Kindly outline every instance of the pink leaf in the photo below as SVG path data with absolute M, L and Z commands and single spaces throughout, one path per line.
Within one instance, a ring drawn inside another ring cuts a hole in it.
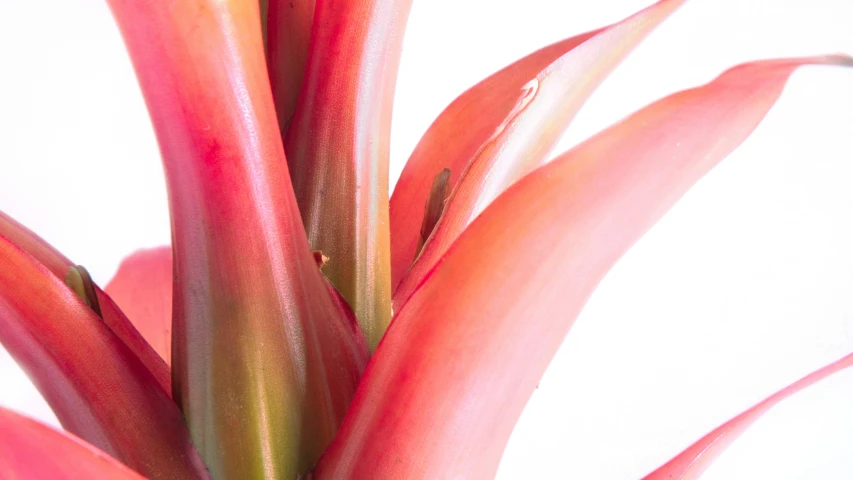
M 495 200 L 456 241 L 398 313 L 369 364 L 341 430 L 317 467 L 317 478 L 438 478 L 451 474 L 463 478 L 492 478 L 512 428 L 541 376 L 586 301 L 605 273 L 687 190 L 749 135 L 779 96 L 790 73 L 803 63 L 853 64 L 851 58 L 838 56 L 757 62 L 738 66 L 704 86 L 677 93 L 650 105 L 595 136 L 519 181 Z
M 103 452 L 75 437 L 49 427 L 0 407 L 0 478 L 8 480 L 44 479 L 59 480 L 102 479 L 127 480 L 145 480 L 140 476 Z
M 410 290 L 477 213 L 508 186 L 542 163 L 586 99 L 631 50 L 683 1 L 664 0 L 616 24 L 567 39 L 533 53 L 491 76 L 464 93 L 442 112 L 423 137 L 404 168 L 391 199 L 390 208 L 393 287 L 395 291 L 415 258 L 421 214 L 427 199 L 432 178 L 446 167 L 451 171 L 449 187 L 458 189 L 446 210 L 452 221 L 444 220 L 438 236 L 426 250 L 402 289 Z M 394 295 L 405 298 L 408 293 Z
M 404 30 L 412 0 L 372 0 L 350 1 L 317 0 L 307 66 L 295 112 L 286 137 L 287 158 L 302 219 L 312 248 L 321 251 L 330 258 L 324 272 L 354 310 L 372 348 L 376 346 L 390 320 L 390 257 L 388 211 L 388 170 L 391 110 Z
M 207 478 L 206 470 L 191 443 L 180 411 L 154 377 L 138 358 L 77 295 L 31 256 L 0 235 L 0 317 L 0 341 L 31 379 L 53 410 L 63 427 L 113 456 L 144 475 L 157 478 L 177 475 L 187 478 Z
M 788 397 L 836 373 L 853 365 L 853 353 L 822 368 L 806 376 L 768 397 L 751 408 L 723 424 L 699 440 L 665 464 L 644 478 L 646 480 L 689 480 L 698 478 L 711 463 L 722 453 L 748 428 L 765 413 L 774 406 Z

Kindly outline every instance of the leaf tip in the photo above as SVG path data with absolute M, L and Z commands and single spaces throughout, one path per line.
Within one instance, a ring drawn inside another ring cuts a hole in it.
M 853 59 L 850 55 L 844 54 L 834 54 L 827 56 L 827 64 L 831 65 L 835 65 L 849 67 L 853 67 Z

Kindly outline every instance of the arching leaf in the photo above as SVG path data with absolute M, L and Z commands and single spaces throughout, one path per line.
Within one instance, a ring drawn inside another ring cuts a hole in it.
M 674 94 L 639 111 L 533 172 L 498 197 L 461 235 L 400 310 L 368 366 L 341 430 L 318 466 L 316 478 L 435 478 L 451 472 L 462 478 L 492 478 L 513 426 L 540 378 L 590 294 L 611 266 L 698 180 L 746 138 L 778 98 L 790 73 L 806 63 L 853 64 L 849 57 L 814 58 L 757 62 L 733 68 L 707 85 Z

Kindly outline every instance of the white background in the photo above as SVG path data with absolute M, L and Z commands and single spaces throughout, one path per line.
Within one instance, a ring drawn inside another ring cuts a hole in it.
M 750 140 L 700 183 L 611 272 L 595 294 L 531 400 L 506 451 L 499 478 L 557 478 L 628 479 L 642 476 L 726 419 L 802 375 L 853 350 L 853 69 L 812 67 L 795 74 L 783 96 Z M 103 0 L 0 0 L 0 208 L 40 233 L 74 261 L 86 265 L 102 285 L 108 281 L 123 256 L 136 248 L 164 244 L 169 238 L 165 190 L 155 140 L 120 38 Z M 659 29 L 602 86 L 573 124 L 560 151 L 663 95 L 704 82 L 735 63 L 765 57 L 853 51 L 853 3 L 849 0 L 692 0 Z M 395 178 L 423 131 L 452 98 L 486 75 L 539 46 L 618 20 L 651 3 L 647 0 L 592 2 L 553 0 L 415 0 L 406 39 L 393 122 L 392 174 Z M 705 476 L 709 479 L 853 479 L 853 371 L 839 374 L 774 409 L 727 452 Z M 4 352 L 0 354 L 0 404 L 55 422 L 39 395 Z

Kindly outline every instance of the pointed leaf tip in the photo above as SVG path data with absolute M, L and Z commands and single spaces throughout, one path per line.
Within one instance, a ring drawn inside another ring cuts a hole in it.
M 174 282 L 171 358 L 175 401 L 180 405 L 193 440 L 213 477 L 257 478 L 266 477 L 294 478 L 311 467 L 334 436 L 352 398 L 362 370 L 362 354 L 311 253 L 295 199 L 280 135 L 261 38 L 260 11 L 257 0 L 201 0 L 159 1 L 109 0 L 135 69 L 157 135 L 166 177 L 171 217 Z M 366 2 L 322 2 L 347 8 L 360 8 Z M 346 262 L 336 252 L 323 249 L 333 260 L 326 268 Z M 264 421 L 240 421 L 247 416 Z
M 463 94 L 473 97 L 465 100 L 480 110 L 493 111 L 491 115 L 478 116 L 465 126 L 463 135 L 477 135 L 476 140 L 465 138 L 459 144 L 470 143 L 477 146 L 461 157 L 446 137 L 441 144 L 426 144 L 429 153 L 414 152 L 411 162 L 425 165 L 429 162 L 459 161 L 462 172 L 455 184 L 442 216 L 417 258 L 397 285 L 393 299 L 393 310 L 397 311 L 462 231 L 504 190 L 544 162 L 577 112 L 597 87 L 639 43 L 672 13 L 683 2 L 675 0 L 663 0 L 615 24 L 567 41 L 568 49 L 537 71 L 526 71 L 526 78 L 514 78 L 507 82 L 507 90 L 497 95 L 494 91 Z M 408 249 L 410 221 L 400 215 L 414 216 L 415 212 L 400 212 L 396 199 L 392 206 L 394 269 L 399 273 L 403 259 L 396 257 Z M 416 188 L 417 183 L 404 178 L 408 172 L 404 171 L 396 198 L 419 195 L 406 189 Z M 445 112 L 459 116 L 452 104 Z M 437 159 L 421 159 L 418 155 L 437 155 Z M 481 105 L 488 101 L 495 105 Z M 493 114 L 497 108 L 501 115 Z
M 833 54 L 826 57 L 828 61 L 827 63 L 842 66 L 849 67 L 853 67 L 853 57 L 845 54 Z
M 403 305 L 370 362 L 340 432 L 319 463 L 316 478 L 428 478 L 445 476 L 447 471 L 466 478 L 492 478 L 517 419 L 540 378 L 591 293 L 609 269 L 685 192 L 746 138 L 775 103 L 793 69 L 816 59 L 790 59 L 749 63 L 732 69 L 703 86 L 679 92 L 652 104 L 584 142 L 527 176 L 504 192 L 471 223 Z
M 0 235 L 0 317 L 0 340 L 9 353 L 28 375 L 50 406 L 65 429 L 98 447 L 144 475 L 157 478 L 207 478 L 206 470 L 191 443 L 181 413 L 153 374 L 101 318 L 80 300 L 77 294 L 28 254 Z
M 728 421 L 697 441 L 681 453 L 659 468 L 645 477 L 644 480 L 693 480 L 699 478 L 706 469 L 743 433 L 756 421 L 768 411 L 780 402 L 806 388 L 840 371 L 853 366 L 853 353 L 841 359 L 811 373 L 773 394 L 744 412 Z

